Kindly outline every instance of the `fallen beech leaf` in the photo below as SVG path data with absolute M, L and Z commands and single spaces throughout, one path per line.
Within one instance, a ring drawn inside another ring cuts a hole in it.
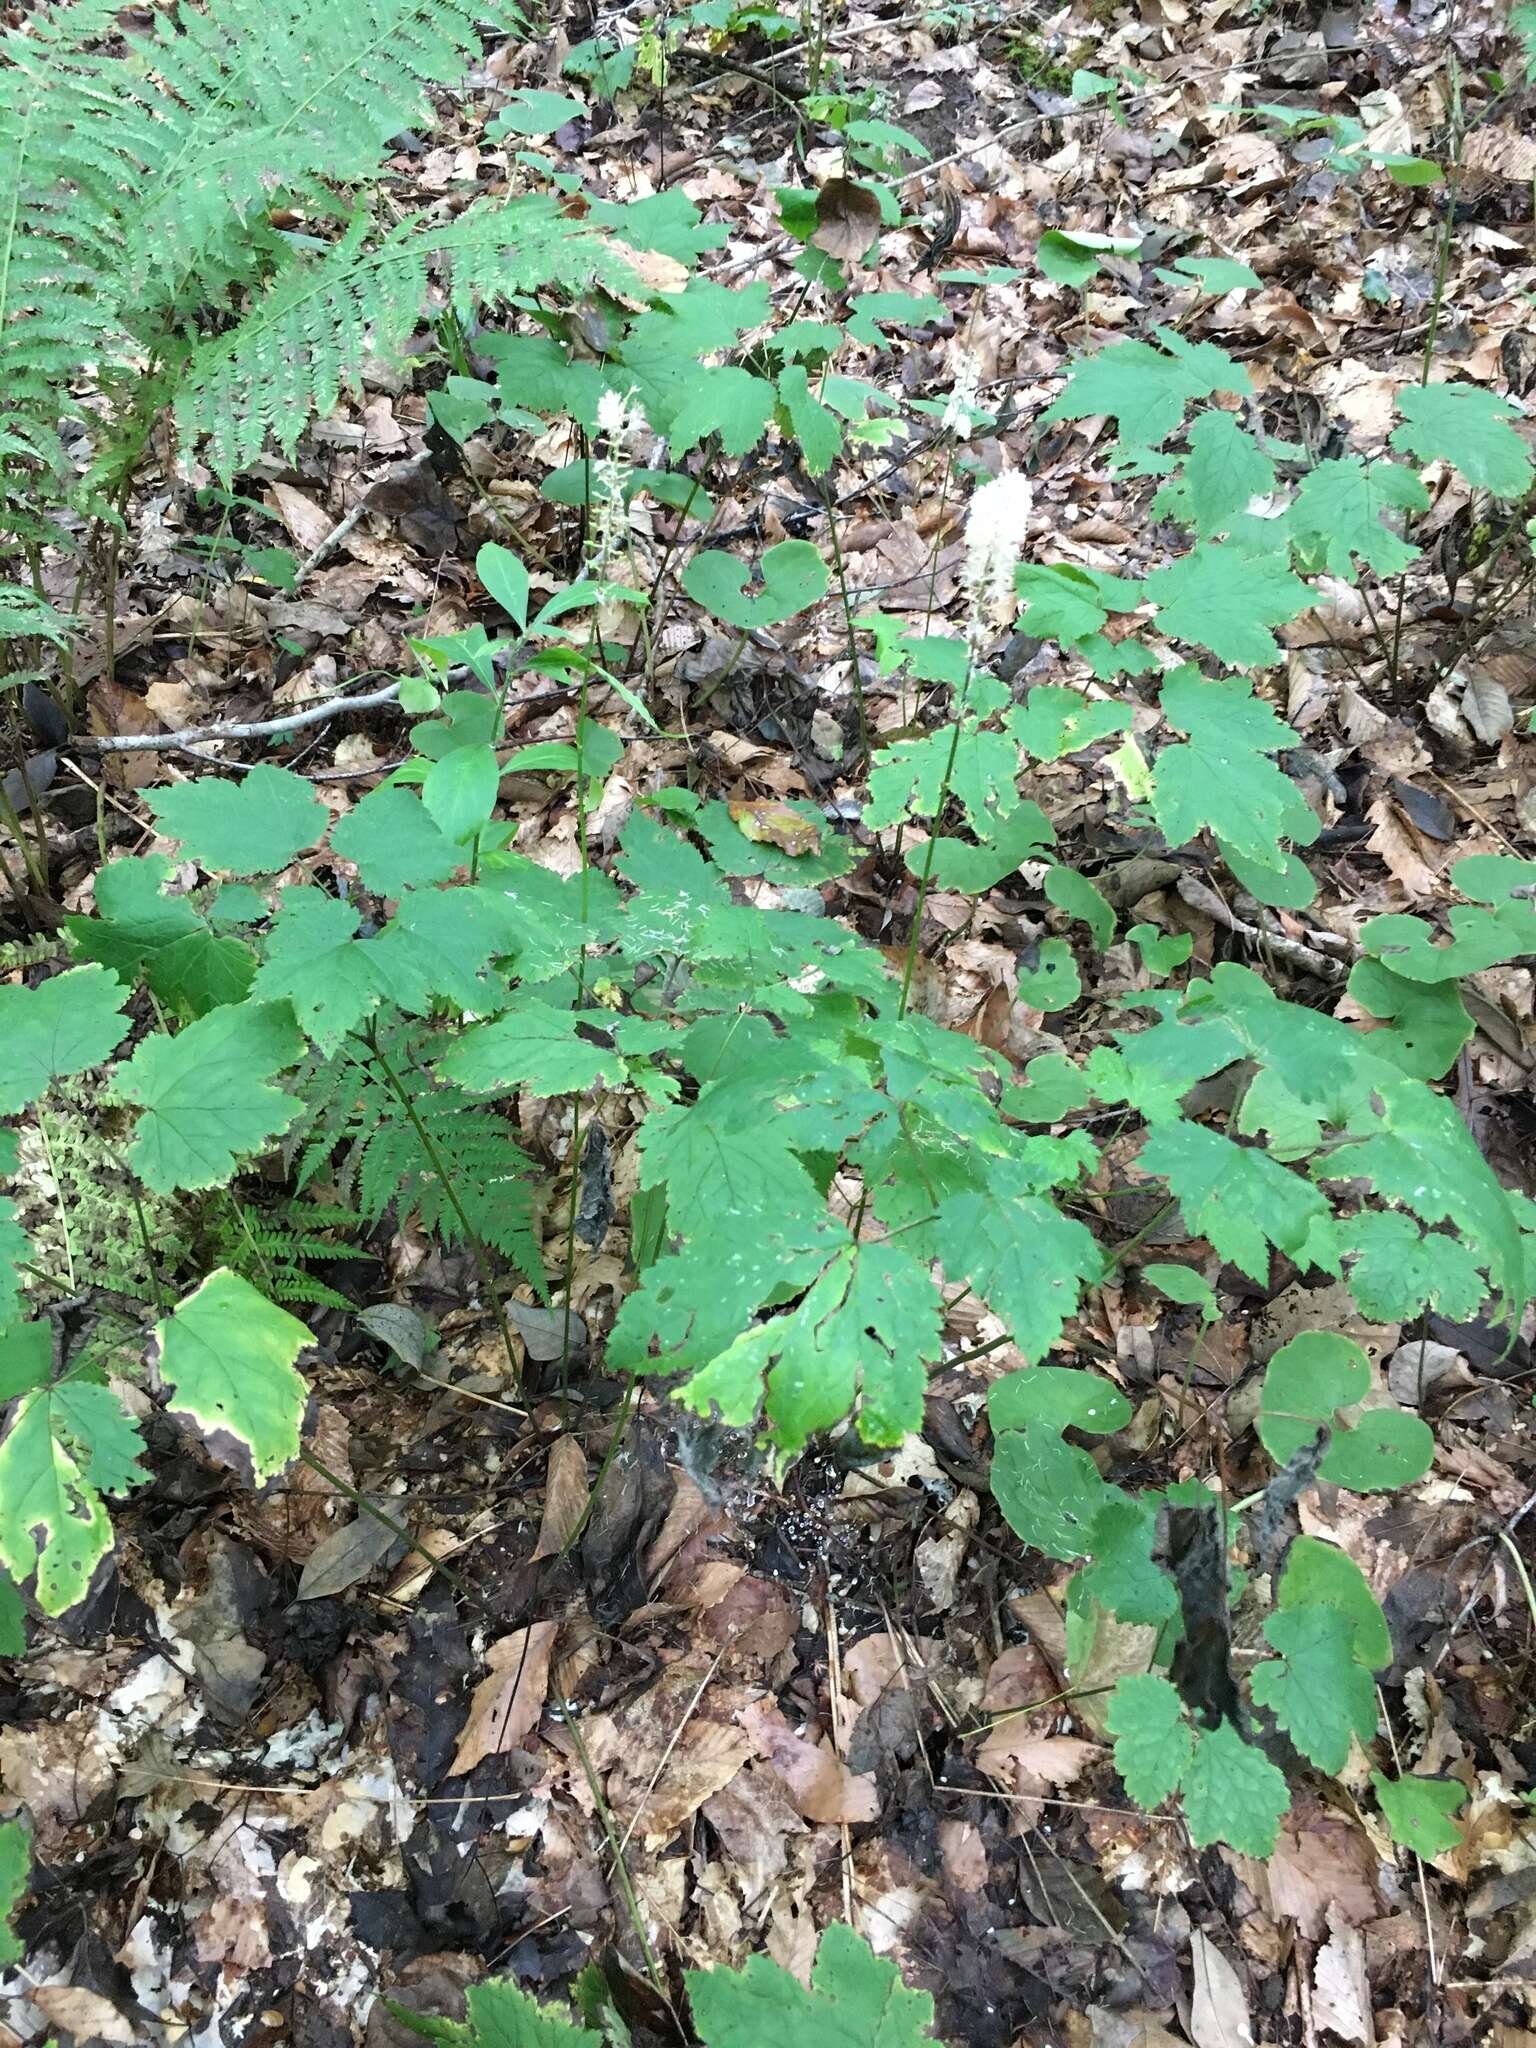
M 877 1818 L 878 1798 L 874 1776 L 851 1773 L 830 1748 L 814 1744 L 795 1734 L 773 1700 L 767 1699 L 747 1705 L 738 1716 L 742 1727 L 757 1744 L 787 1787 L 795 1807 L 805 1819 L 826 1823 L 859 1823 Z
M 518 1749 L 539 1720 L 547 1694 L 550 1656 L 558 1624 L 546 1620 L 517 1631 L 491 1646 L 487 1653 L 488 1676 L 476 1687 L 467 1721 L 460 1737 L 449 1775 L 459 1775 L 473 1769 L 485 1757 Z
M 546 1474 L 544 1507 L 537 1542 L 530 1561 L 534 1562 L 562 1551 L 579 1525 L 587 1507 L 588 1493 L 585 1455 L 578 1441 L 572 1436 L 561 1436 L 551 1448 Z
M 685 265 L 675 258 L 654 250 L 637 249 L 623 242 L 611 244 L 614 251 L 647 288 L 658 293 L 679 292 L 686 286 L 689 274 Z
M 879 200 L 871 189 L 852 180 L 836 177 L 818 190 L 816 205 L 817 228 L 811 239 L 813 246 L 841 261 L 852 263 L 861 260 L 877 239 L 882 225 Z
M 785 804 L 769 799 L 731 800 L 727 807 L 730 817 L 745 837 L 754 843 L 771 845 L 791 856 L 801 856 L 820 851 L 821 833 L 816 824 Z

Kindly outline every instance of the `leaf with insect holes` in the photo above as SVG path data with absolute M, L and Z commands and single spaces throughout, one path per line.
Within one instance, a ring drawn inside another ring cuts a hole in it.
M 1530 486 L 1534 467 L 1525 442 L 1509 422 L 1522 416 L 1518 406 L 1494 392 L 1470 383 L 1441 383 L 1399 391 L 1396 402 L 1403 419 L 1390 438 L 1392 447 L 1426 462 L 1442 459 L 1452 463 L 1470 483 L 1506 500 L 1520 497 Z
M 754 1325 L 683 1385 L 677 1396 L 704 1416 L 716 1411 L 731 1426 L 750 1426 L 761 1412 L 781 1453 L 795 1456 L 813 1435 L 833 1428 L 851 1414 L 863 1440 L 893 1446 L 920 1426 L 927 1371 L 940 1357 L 941 1302 L 929 1270 L 896 1245 L 867 1244 L 841 1249 L 792 1311 Z
M 1242 1145 L 1203 1126 L 1181 1120 L 1154 1128 L 1143 1144 L 1138 1161 L 1139 1169 L 1165 1179 L 1189 1228 L 1208 1239 L 1217 1252 L 1262 1284 L 1268 1275 L 1271 1243 L 1302 1268 L 1315 1265 L 1336 1275 L 1340 1269 L 1336 1230 L 1328 1202 L 1314 1186 L 1254 1147 Z
M 232 1270 L 219 1267 L 156 1325 L 161 1376 L 171 1392 L 170 1411 L 189 1416 L 205 1433 L 226 1432 L 247 1449 L 257 1485 L 277 1475 L 300 1454 L 300 1428 L 308 1395 L 307 1383 L 294 1367 L 300 1352 L 313 1341 L 304 1325 Z
M 1296 618 L 1314 601 L 1311 589 L 1291 572 L 1284 554 L 1253 555 L 1231 542 L 1203 541 L 1183 556 L 1145 578 L 1145 594 L 1159 605 L 1158 627 L 1162 632 L 1208 650 L 1233 667 L 1261 667 L 1279 660 L 1280 649 L 1269 628 Z
M 1486 1287 L 1472 1252 L 1455 1235 L 1422 1229 L 1416 1219 L 1397 1211 L 1362 1211 L 1341 1227 L 1345 1259 L 1352 1259 L 1348 1283 L 1362 1313 L 1374 1321 L 1405 1321 L 1431 1310 L 1453 1322 L 1471 1321 L 1484 1298 Z
M 129 1027 L 122 1011 L 128 993 L 113 974 L 95 964 L 72 969 L 30 988 L 19 984 L 0 987 L 0 1114 L 17 1114 L 44 1095 L 53 1080 L 68 1078 L 101 1064 L 115 1050 Z
M 159 1194 L 227 1184 L 240 1158 L 255 1152 L 290 1125 L 301 1109 L 295 1098 L 271 1084 L 274 1076 L 301 1059 L 306 1045 L 287 1003 L 244 1003 L 218 1009 L 183 1028 L 174 1038 L 157 1035 L 146 1039 L 116 1077 L 121 1096 L 143 1109 L 127 1156 L 138 1175 Z
M 1462 1846 L 1464 1831 L 1451 1820 L 1468 1799 L 1467 1788 L 1458 1782 L 1411 1775 L 1392 1780 L 1374 1769 L 1370 1778 L 1394 1841 L 1425 1859 L 1434 1859 Z
M 750 1957 L 740 1972 L 721 1967 L 685 1973 L 693 2019 L 705 2048 L 852 2048 L 930 2048 L 934 2009 L 929 1994 L 905 1989 L 895 1963 L 876 1955 L 858 1934 L 838 1921 L 823 1931 L 808 1990 L 782 1966 L 763 1955 Z
M 1370 1034 L 1370 1052 L 1390 1060 L 1407 1074 L 1438 1081 L 1449 1069 L 1464 1044 L 1472 1037 L 1475 1027 L 1454 980 L 1419 982 L 1397 975 L 1380 960 L 1366 956 L 1355 962 L 1346 985 L 1349 998 L 1384 1025 Z
M 386 786 L 368 793 L 335 827 L 331 836 L 332 851 L 357 865 L 363 884 L 382 898 L 399 898 L 410 888 L 424 889 L 448 879 L 465 858 L 464 851 L 448 840 L 427 812 L 418 796 L 404 788 Z
M 1187 404 L 1220 392 L 1244 394 L 1251 388 L 1245 373 L 1226 353 L 1209 343 L 1189 343 L 1169 328 L 1158 329 L 1159 347 L 1144 341 L 1120 342 L 1074 363 L 1063 392 L 1039 419 L 1042 426 L 1057 420 L 1078 420 L 1102 413 L 1117 419 L 1122 442 L 1137 449 L 1155 448 L 1179 427 Z
M 438 1066 L 441 1074 L 480 1094 L 524 1088 L 545 1097 L 622 1084 L 626 1069 L 618 1053 L 595 1042 L 582 1028 L 603 1021 L 607 1013 L 594 1013 L 591 1018 L 532 999 L 519 997 L 516 1007 L 494 1021 L 472 1027 Z
M 830 581 L 826 566 L 812 542 L 790 540 L 769 548 L 760 561 L 762 592 L 750 594 L 744 589 L 744 567 L 737 557 L 721 551 L 708 551 L 691 557 L 681 578 L 688 594 L 715 617 L 744 631 L 779 624 L 821 600 Z
M 1301 480 L 1292 508 L 1290 524 L 1293 539 L 1331 575 L 1355 581 L 1355 555 L 1384 577 L 1396 575 L 1418 557 L 1419 549 L 1405 542 L 1387 521 L 1391 512 L 1425 512 L 1430 496 L 1416 473 L 1402 465 L 1384 461 L 1368 464 L 1354 455 L 1322 462 Z
M 148 1476 L 136 1461 L 144 1446 L 137 1427 L 111 1389 L 76 1374 L 50 1383 L 52 1340 L 47 1324 L 22 1324 L 0 1334 L 0 1389 L 7 1400 L 19 1395 L 0 1449 L 0 1563 L 18 1583 L 35 1575 L 37 1599 L 44 1612 L 57 1615 L 83 1598 L 96 1565 L 111 1547 L 111 1527 L 100 1494 L 126 1492 Z
M 1301 1752 L 1320 1768 L 1337 1775 L 1349 1759 L 1351 1735 L 1364 1744 L 1374 1737 L 1379 1719 L 1375 1683 L 1370 1671 L 1355 1660 L 1353 1627 L 1346 1617 L 1323 1604 L 1273 1612 L 1264 1623 L 1264 1635 L 1280 1657 L 1257 1664 L 1250 1677 L 1254 1703 L 1267 1707 Z
M 1256 1426 L 1261 1443 L 1277 1465 L 1282 1465 L 1326 1429 L 1331 1439 L 1318 1471 L 1322 1480 L 1360 1492 L 1395 1489 L 1412 1483 L 1429 1469 L 1434 1457 L 1434 1434 L 1421 1418 L 1394 1407 L 1360 1406 L 1372 1389 L 1371 1368 L 1363 1351 L 1351 1341 L 1332 1332 L 1310 1331 L 1296 1336 L 1272 1356 L 1266 1370 Z
M 1284 837 L 1308 845 L 1321 829 L 1310 806 L 1269 757 L 1271 752 L 1295 743 L 1295 734 L 1239 680 L 1210 681 L 1187 664 L 1166 677 L 1160 702 L 1169 721 L 1188 735 L 1187 743 L 1167 746 L 1159 753 L 1154 767 L 1152 809 L 1170 847 L 1183 846 L 1206 827 L 1237 851 L 1264 866 L 1277 866 L 1283 857 L 1279 843 Z
M 162 834 L 181 843 L 184 855 L 208 870 L 243 875 L 274 872 L 285 867 L 297 852 L 317 843 L 330 817 L 309 783 L 289 770 L 259 764 L 238 781 L 208 778 L 143 792 Z
M 1037 1197 L 1000 1198 L 976 1193 L 959 1193 L 941 1202 L 934 1227 L 934 1244 L 950 1281 L 968 1280 L 993 1311 L 1009 1325 L 1016 1345 L 1026 1357 L 1042 1357 L 1059 1338 L 1067 1318 L 1075 1311 L 1083 1286 L 1100 1277 L 1103 1259 L 1087 1228 Z
M 1183 1702 L 1171 1681 L 1154 1673 L 1120 1677 L 1109 1702 L 1105 1724 L 1114 1741 L 1115 1764 L 1130 1798 L 1149 1812 L 1162 1804 L 1178 1787 L 1194 1755 L 1194 1738 L 1185 1718 Z

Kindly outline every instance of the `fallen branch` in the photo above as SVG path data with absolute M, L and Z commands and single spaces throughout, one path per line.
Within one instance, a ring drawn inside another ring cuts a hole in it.
M 333 697 L 278 718 L 251 722 L 235 722 L 158 734 L 103 737 L 81 736 L 73 743 L 81 750 L 106 753 L 171 751 L 218 741 L 263 738 L 318 725 L 343 712 L 375 709 L 396 701 L 401 685 L 399 681 L 367 694 Z

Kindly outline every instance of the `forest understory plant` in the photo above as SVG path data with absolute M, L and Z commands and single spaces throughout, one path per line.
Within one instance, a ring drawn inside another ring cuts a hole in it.
M 0 451 L 18 568 L 0 602 L 10 673 L 70 689 L 71 620 L 40 595 L 38 563 L 87 519 L 109 531 L 164 408 L 230 486 L 272 435 L 286 449 L 370 349 L 402 344 L 436 291 L 456 366 L 431 395 L 434 424 L 463 451 L 573 422 L 583 452 L 542 486 L 575 528 L 567 582 L 537 606 L 522 556 L 490 540 L 474 566 L 506 624 L 412 642 L 410 758 L 338 819 L 293 770 L 264 764 L 145 790 L 163 852 L 107 861 L 59 973 L 30 958 L 0 990 L 0 1112 L 10 1119 L 0 1217 L 0 1653 L 84 1600 L 113 1543 L 108 1505 L 147 1481 L 142 1422 L 120 1392 L 154 1336 L 153 1397 L 258 1487 L 303 1454 L 305 1304 L 347 1315 L 328 1255 L 403 1221 L 467 1262 L 515 1374 L 518 1288 L 558 1321 L 566 1391 L 591 1134 L 635 1128 L 640 1175 L 606 1368 L 758 1441 L 776 1473 L 831 1431 L 887 1448 L 918 1430 L 952 1308 L 970 1296 L 1001 1322 L 1023 1364 L 987 1385 L 996 1504 L 1025 1546 L 1066 1567 L 1068 1665 L 1081 1672 L 1102 1629 L 1141 1630 L 1145 1667 L 1115 1685 L 1102 1719 L 1130 1797 L 1151 1808 L 1177 1796 L 1193 1842 L 1269 1854 L 1302 1762 L 1339 1777 L 1361 1751 L 1392 1837 L 1430 1856 L 1454 1833 L 1452 1789 L 1385 1765 L 1377 1685 L 1393 1654 L 1380 1604 L 1345 1550 L 1298 1531 L 1309 1489 L 1389 1494 L 1428 1471 L 1435 1441 L 1339 1331 L 1300 1334 L 1266 1360 L 1252 1426 L 1268 1476 L 1246 1500 L 1228 1501 L 1213 1464 L 1139 1492 L 1109 1481 L 1090 1448 L 1132 1419 L 1108 1374 L 1053 1362 L 1095 1288 L 1128 1275 L 1211 1318 L 1223 1267 L 1262 1292 L 1280 1275 L 1341 1285 L 1366 1318 L 1481 1317 L 1514 1339 L 1531 1295 L 1536 1209 L 1493 1174 L 1442 1084 L 1474 1032 L 1462 984 L 1536 952 L 1536 863 L 1482 852 L 1455 863 L 1448 937 L 1403 914 L 1366 919 L 1340 979 L 1365 1028 L 1279 994 L 1266 974 L 1230 960 L 1188 975 L 1189 937 L 1133 926 L 1138 972 L 1117 1028 L 1082 1058 L 1043 1053 L 1022 1070 L 912 1002 L 933 892 L 974 898 L 1020 877 L 1041 919 L 1019 962 L 1017 1000 L 1058 1018 L 1083 997 L 1082 961 L 1122 937 L 1110 895 L 1060 851 L 1039 771 L 1070 760 L 1097 784 L 1123 853 L 1182 854 L 1260 935 L 1311 904 L 1321 819 L 1283 763 L 1302 742 L 1262 691 L 1286 629 L 1358 588 L 1396 686 L 1404 594 L 1434 471 L 1459 475 L 1515 588 L 1530 573 L 1532 462 L 1513 402 L 1452 375 L 1401 390 L 1387 455 L 1318 451 L 1281 439 L 1240 362 L 1180 325 L 1195 304 L 1254 278 L 1229 258 L 1167 273 L 1180 318 L 1076 360 L 1039 433 L 1104 421 L 1093 457 L 1175 541 L 1145 576 L 1031 557 L 1032 483 L 1017 469 L 943 492 L 968 506 L 964 630 L 854 609 L 836 556 L 851 663 L 917 706 L 895 734 L 858 715 L 865 795 L 855 834 L 809 803 L 729 805 L 683 785 L 643 790 L 604 865 L 587 831 L 624 743 L 591 714 L 598 690 L 648 731 L 671 579 L 743 648 L 821 603 L 833 578 L 816 540 L 777 539 L 752 564 L 708 531 L 716 500 L 775 442 L 829 515 L 836 466 L 891 443 L 893 399 L 839 363 L 943 312 L 937 294 L 859 288 L 914 137 L 844 108 L 835 126 L 867 200 L 780 191 L 803 292 L 781 322 L 765 283 L 729 287 L 693 272 L 719 235 L 678 190 L 571 218 L 546 194 L 378 230 L 357 197 L 426 83 L 452 78 L 479 35 L 472 11 L 398 0 L 315 19 L 225 1 L 156 28 L 154 69 L 124 63 L 110 12 L 87 4 L 13 38 L 0 92 L 13 186 L 37 233 L 0 300 L 0 366 L 15 365 L 16 413 Z M 906 925 L 897 958 L 812 909 L 766 907 L 761 888 L 816 892 L 868 853 L 898 877 Z M 513 850 L 503 779 L 536 773 L 570 789 L 578 867 L 566 877 Z M 1128 1187 L 1210 1249 L 1193 1264 L 1153 1259 L 1108 1198 Z M 522 676 L 564 694 L 570 737 L 521 747 L 507 728 Z M 1023 632 L 1058 649 L 1057 680 L 1003 682 L 994 645 L 1015 602 Z M 938 427 L 969 450 L 998 424 L 972 385 Z M 566 1104 L 566 1156 L 535 1156 L 522 1107 Z M 634 510 L 644 497 L 678 518 L 658 561 L 636 548 Z M 275 203 L 341 229 L 327 243 L 270 225 Z M 94 1290 L 114 1320 L 81 1336 L 64 1310 Z M 286 1183 L 282 1206 L 259 1203 L 246 1176 L 264 1162 Z M 64 366 L 89 353 L 101 388 L 70 391 Z M 94 439 L 87 455 L 59 435 L 73 411 Z M 286 75 L 290 37 L 323 86 Z M 1436 685 L 1475 720 L 1465 675 Z M 1087 241 L 1051 261 L 1097 267 Z

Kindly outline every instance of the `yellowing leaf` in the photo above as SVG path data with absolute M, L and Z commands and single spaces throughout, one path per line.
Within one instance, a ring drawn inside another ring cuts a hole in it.
M 728 807 L 730 817 L 745 837 L 754 843 L 771 845 L 792 856 L 799 856 L 820 851 L 822 835 L 819 828 L 788 805 L 771 799 L 730 800 Z

